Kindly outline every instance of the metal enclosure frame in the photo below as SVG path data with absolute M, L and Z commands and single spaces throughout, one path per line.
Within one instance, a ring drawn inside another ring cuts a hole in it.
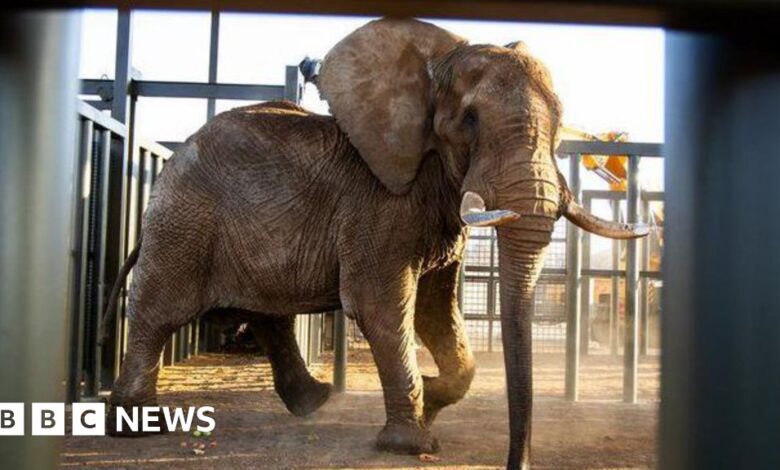
M 115 80 L 81 79 L 80 94 L 100 96 L 79 105 L 79 177 L 77 183 L 82 195 L 77 204 L 75 227 L 75 275 L 70 304 L 76 314 L 70 319 L 69 340 L 74 347 L 69 351 L 67 402 L 98 396 L 102 386 L 110 386 L 118 373 L 125 347 L 127 323 L 125 316 L 126 288 L 133 277 L 131 272 L 117 305 L 119 318 L 109 342 L 100 349 L 97 344 L 100 315 L 120 267 L 137 242 L 140 232 L 141 218 L 157 174 L 179 143 L 167 142 L 159 144 L 141 139 L 135 133 L 137 97 L 207 98 L 207 120 L 215 116 L 215 99 L 231 99 L 261 101 L 284 99 L 298 103 L 302 92 L 302 81 L 296 66 L 287 66 L 284 85 L 245 85 L 216 83 L 219 33 L 219 12 L 211 12 L 209 83 L 148 81 L 136 80 L 131 76 L 132 10 L 118 10 L 117 21 Z M 170 365 L 214 346 L 219 340 L 221 332 L 195 321 L 178 330 L 166 344 L 162 354 L 162 365 Z M 320 352 L 321 315 L 310 315 L 297 320 L 296 335 L 306 362 L 314 361 Z M 101 110 L 110 111 L 111 116 L 104 114 Z
M 536 296 L 545 295 L 544 290 L 557 285 L 566 290 L 558 313 L 550 312 L 549 307 L 534 313 L 535 337 L 538 343 L 534 345 L 534 353 L 555 352 L 565 353 L 565 397 L 572 402 L 578 400 L 579 365 L 581 355 L 588 353 L 590 306 L 588 285 L 594 278 L 609 278 L 613 280 L 611 318 L 611 354 L 618 354 L 618 280 L 634 277 L 634 284 L 628 283 L 625 288 L 627 328 L 624 337 L 624 401 L 636 404 L 637 376 L 639 353 L 647 354 L 646 334 L 639 334 L 647 329 L 647 304 L 645 294 L 648 279 L 661 279 L 660 272 L 647 270 L 646 266 L 638 270 L 639 249 L 646 250 L 649 245 L 646 241 L 621 242 L 626 245 L 627 268 L 620 269 L 616 257 L 611 269 L 592 269 L 590 257 L 590 236 L 562 219 L 558 224 L 566 224 L 566 237 L 553 235 L 551 245 L 562 244 L 564 248 L 562 267 L 556 267 L 549 254 L 537 285 Z M 590 208 L 594 200 L 609 200 L 615 204 L 612 219 L 618 222 L 620 213 L 617 204 L 621 201 L 628 201 L 646 208 L 650 201 L 663 201 L 663 192 L 641 192 L 638 186 L 638 167 L 640 159 L 661 157 L 662 145 L 641 143 L 620 144 L 599 142 L 563 141 L 556 152 L 560 158 L 568 158 L 569 166 L 568 182 L 572 191 L 586 208 Z M 480 258 L 487 254 L 488 265 L 470 265 L 468 249 L 459 299 L 466 324 L 481 322 L 488 333 L 486 344 L 471 345 L 475 351 L 494 351 L 494 324 L 499 321 L 497 300 L 498 274 L 495 233 L 492 229 L 483 229 L 470 235 L 469 247 L 478 251 L 488 250 Z M 629 193 L 604 190 L 580 190 L 580 176 L 581 165 L 579 156 L 586 154 L 623 155 L 629 151 L 629 189 Z M 565 340 L 560 350 L 541 343 L 545 322 L 566 324 Z M 464 291 L 483 284 L 487 303 L 478 314 L 468 305 L 471 296 Z M 639 221 L 639 212 L 629 212 L 627 221 Z M 613 254 L 619 254 L 619 242 L 613 242 Z M 484 242 L 489 243 L 488 248 L 478 245 Z M 645 219 L 648 213 L 646 209 L 642 213 Z

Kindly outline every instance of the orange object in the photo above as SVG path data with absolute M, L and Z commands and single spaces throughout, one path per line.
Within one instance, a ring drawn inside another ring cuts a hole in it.
M 582 163 L 588 170 L 592 171 L 598 175 L 610 185 L 610 189 L 614 191 L 625 191 L 627 188 L 627 168 L 628 158 L 624 155 L 593 155 L 587 154 L 582 156 Z M 564 134 L 575 136 L 586 140 L 610 142 L 624 142 L 628 140 L 628 134 L 624 132 L 611 132 L 595 135 L 576 129 L 568 128 L 564 128 Z

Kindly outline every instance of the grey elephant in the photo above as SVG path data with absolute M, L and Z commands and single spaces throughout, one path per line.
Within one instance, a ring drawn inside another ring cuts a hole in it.
M 330 388 L 309 376 L 291 331 L 293 315 L 342 309 L 356 321 L 370 345 L 382 384 L 387 420 L 376 441 L 380 448 L 402 453 L 429 453 L 439 449 L 430 427 L 439 410 L 463 398 L 474 376 L 474 364 L 455 297 L 468 225 L 497 226 L 500 261 L 502 339 L 506 366 L 510 424 L 509 469 L 528 466 L 532 396 L 531 367 L 531 319 L 533 290 L 555 222 L 562 215 L 584 229 L 617 239 L 646 235 L 647 227 L 617 224 L 592 217 L 576 203 L 556 166 L 554 152 L 561 111 L 546 69 L 518 43 L 506 46 L 474 45 L 438 27 L 418 21 L 384 19 L 368 23 L 339 42 L 316 68 L 308 64 L 305 71 L 328 102 L 333 116 L 316 115 L 288 102 L 272 102 L 234 109 L 215 118 L 187 140 L 162 170 L 143 219 L 142 240 L 122 269 L 120 281 L 135 263 L 128 304 L 130 330 L 126 355 L 109 404 L 126 407 L 154 404 L 160 350 L 173 331 L 201 315 L 241 315 L 250 320 L 267 345 L 278 392 L 293 413 L 308 414 L 326 401 Z M 415 332 L 430 351 L 440 371 L 437 377 L 421 377 L 415 354 Z M 109 302 L 115 302 L 119 282 Z

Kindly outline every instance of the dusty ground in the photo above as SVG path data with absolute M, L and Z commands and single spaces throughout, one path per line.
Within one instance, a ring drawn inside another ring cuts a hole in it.
M 383 402 L 376 373 L 367 351 L 351 352 L 347 394 L 333 396 L 326 405 L 309 418 L 297 418 L 289 414 L 273 390 L 269 368 L 262 358 L 247 356 L 204 355 L 162 371 L 159 387 L 162 406 L 215 405 L 217 428 L 211 437 L 197 439 L 181 432 L 138 439 L 67 437 L 63 457 L 63 467 L 143 468 L 354 468 L 395 469 L 425 467 L 476 469 L 502 468 L 507 440 L 503 370 L 500 353 L 477 355 L 478 372 L 469 395 L 460 403 L 442 412 L 433 428 L 443 447 L 436 462 L 423 462 L 416 457 L 385 454 L 373 449 L 374 438 L 384 421 Z M 622 358 L 595 356 L 583 358 L 581 378 L 581 403 L 563 401 L 563 355 L 536 355 L 534 370 L 535 390 L 533 452 L 534 469 L 628 469 L 653 467 L 659 374 L 657 359 L 644 359 L 640 369 L 640 405 L 621 404 Z M 318 377 L 330 379 L 330 358 L 326 356 L 314 372 Z M 194 442 L 206 444 L 204 455 L 194 455 L 190 447 L 181 447 Z M 429 373 L 435 370 L 427 353 L 421 352 L 421 364 Z

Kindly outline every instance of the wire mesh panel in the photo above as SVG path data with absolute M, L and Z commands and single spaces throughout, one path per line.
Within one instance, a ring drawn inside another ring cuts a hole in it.
M 466 317 L 475 316 L 488 316 L 489 291 L 489 279 L 474 277 L 467 277 L 463 285 L 461 311 Z
M 565 276 L 543 275 L 539 280 L 535 289 L 532 333 L 533 341 L 533 348 L 534 352 L 557 353 L 565 353 L 566 325 L 566 289 Z
M 500 298 L 500 283 L 498 275 L 498 253 L 495 232 L 492 228 L 472 229 L 465 253 L 464 280 L 461 293 L 461 309 L 466 321 L 466 329 L 473 351 L 501 351 Z M 565 277 L 561 274 L 565 266 L 565 221 L 559 221 L 555 226 L 551 244 L 548 250 L 543 273 L 536 288 L 533 317 L 534 350 L 540 352 L 563 352 L 565 347 Z
M 465 262 L 466 266 L 473 267 L 477 266 L 484 267 L 490 267 L 493 263 L 491 256 L 493 245 L 492 237 L 488 236 L 488 237 L 479 236 L 479 237 L 472 236 L 472 239 L 469 240 L 468 247 L 465 254 Z
M 566 220 L 562 218 L 555 223 L 550 245 L 548 247 L 544 263 L 544 269 L 565 269 L 566 257 Z
M 589 321 L 587 326 L 588 354 L 621 354 L 625 338 L 625 290 L 624 275 L 626 256 L 626 243 L 591 237 L 588 245 L 588 256 L 584 257 L 583 271 L 591 274 L 584 276 L 583 286 L 587 289 L 587 305 L 583 305 L 583 317 Z M 660 332 L 660 273 L 663 242 L 662 231 L 651 231 L 650 235 L 637 241 L 640 276 L 638 299 L 638 320 L 640 324 L 640 354 L 659 354 L 658 339 Z M 590 201 L 593 212 L 605 218 L 623 222 L 625 217 L 625 194 L 613 192 L 586 191 L 585 196 Z M 641 194 L 641 218 L 656 226 L 662 225 L 663 213 L 662 192 L 646 192 Z
M 478 352 L 490 351 L 492 347 L 499 346 L 500 348 L 500 340 L 497 345 L 494 342 L 491 346 L 490 333 L 490 324 L 488 320 L 484 319 L 465 319 L 465 329 L 471 346 L 473 351 Z

